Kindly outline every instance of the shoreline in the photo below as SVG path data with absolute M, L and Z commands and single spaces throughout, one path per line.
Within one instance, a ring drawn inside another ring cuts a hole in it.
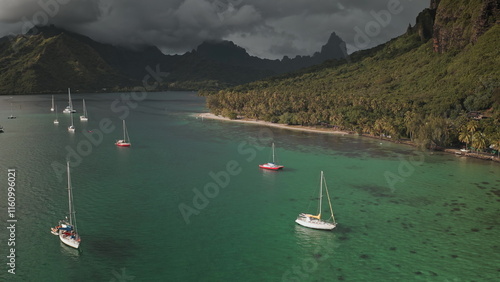
M 231 119 L 224 117 L 215 115 L 211 113 L 202 113 L 193 115 L 197 118 L 205 118 L 209 119 L 243 123 L 253 124 L 298 131 L 318 133 L 329 134 L 354 135 L 355 133 L 348 131 L 337 130 L 324 128 L 317 128 L 309 126 L 292 125 L 288 125 L 268 122 L 260 120 L 250 119 Z M 471 152 L 467 153 L 463 152 L 458 149 L 449 148 L 436 149 L 445 153 L 452 154 L 469 158 L 472 158 L 497 162 L 500 162 L 500 158 L 493 155 L 486 155 L 473 153 Z M 374 136 L 362 134 L 357 136 L 386 141 L 416 147 L 416 145 L 409 141 L 398 141 L 387 138 L 381 138 Z
M 351 132 L 337 130 L 321 129 L 316 128 L 307 126 L 293 125 L 288 125 L 268 122 L 260 120 L 250 119 L 231 119 L 224 117 L 215 115 L 211 113 L 203 113 L 194 115 L 197 117 L 219 120 L 234 122 L 254 124 L 286 129 L 299 131 L 310 132 L 330 134 L 343 134 L 341 135 L 352 134 Z

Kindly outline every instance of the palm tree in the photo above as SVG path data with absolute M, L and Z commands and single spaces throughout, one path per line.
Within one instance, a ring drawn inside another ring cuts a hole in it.
M 413 141 L 416 133 L 421 125 L 421 119 L 415 112 L 407 111 L 404 116 L 404 121 L 406 129 L 407 134 L 409 134 L 410 140 Z
M 476 148 L 478 154 L 480 149 L 482 151 L 487 145 L 487 140 L 485 136 L 482 132 L 476 131 L 473 136 L 472 140 L 472 144 L 474 148 Z
M 374 130 L 376 134 L 378 134 L 380 139 L 382 138 L 382 134 L 384 130 L 384 123 L 382 119 L 377 119 L 374 124 L 373 129 Z
M 472 143 L 472 135 L 467 131 L 465 125 L 460 131 L 458 138 L 460 142 L 464 142 L 466 145 L 465 149 L 466 148 L 467 149 L 469 144 Z
M 478 122 L 476 121 L 469 121 L 466 126 L 467 131 L 472 135 L 477 131 L 478 127 Z
M 476 132 L 478 128 L 478 124 L 477 121 L 469 121 L 468 123 L 462 126 L 461 125 L 460 132 L 458 138 L 460 142 L 462 142 L 466 143 L 466 148 L 467 150 L 470 143 L 472 147 L 474 147 L 473 142 L 474 138 L 473 137 Z

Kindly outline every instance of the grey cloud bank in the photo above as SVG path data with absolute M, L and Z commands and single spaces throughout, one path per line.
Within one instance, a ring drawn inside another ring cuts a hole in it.
M 282 58 L 283 56 L 310 55 L 319 50 L 326 42 L 331 33 L 335 32 L 347 43 L 349 52 L 372 47 L 385 42 L 405 32 L 409 23 L 413 24 L 418 13 L 429 6 L 429 1 L 405 0 L 282 0 L 273 1 L 265 0 L 244 1 L 240 0 L 145 0 L 141 1 L 127 0 L 0 0 L 0 36 L 26 32 L 30 24 L 51 24 L 86 35 L 98 41 L 125 46 L 155 45 L 168 54 L 183 53 L 191 50 L 203 41 L 209 39 L 227 39 L 246 49 L 250 54 L 265 58 Z M 376 20 L 373 14 L 388 9 L 388 5 L 398 5 L 400 12 L 392 14 L 388 24 L 377 29 L 373 25 Z M 369 36 L 369 42 L 361 44 L 355 40 L 358 29 L 363 31 Z

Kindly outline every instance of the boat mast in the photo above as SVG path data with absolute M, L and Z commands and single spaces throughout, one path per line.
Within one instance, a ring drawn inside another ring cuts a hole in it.
M 124 139 L 123 137 L 124 142 L 128 141 L 126 139 L 126 131 L 125 120 L 123 120 L 123 129 Z
M 321 171 L 320 187 L 319 204 L 319 211 L 318 216 L 320 220 L 322 208 L 322 194 L 323 178 L 323 171 Z
M 70 88 L 68 88 L 69 105 L 71 111 L 73 108 L 71 99 Z
M 273 163 L 275 163 L 275 156 L 274 143 L 272 143 L 272 151 Z
M 325 180 L 325 188 L 328 200 L 330 210 L 331 214 L 331 218 L 333 219 L 333 223 L 335 223 L 335 220 L 332 207 L 331 202 L 329 195 L 329 193 L 327 187 L 326 182 Z
M 68 194 L 69 210 L 69 214 L 70 218 L 69 220 L 69 224 L 72 225 L 73 218 L 72 203 L 71 186 L 70 170 L 69 161 L 67 161 L 67 165 L 68 183 Z

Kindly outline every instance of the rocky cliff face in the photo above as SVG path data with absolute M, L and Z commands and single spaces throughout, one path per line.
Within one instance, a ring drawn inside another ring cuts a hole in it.
M 423 10 L 417 17 L 415 27 L 413 28 L 409 28 L 410 33 L 411 32 L 416 32 L 419 34 L 421 41 L 425 42 L 432 38 L 433 36 L 434 25 L 436 13 L 436 8 L 432 8 L 433 7 L 431 4 L 431 8 L 427 9 Z
M 494 25 L 500 23 L 500 0 L 447 0 L 437 1 L 431 1 L 431 5 L 437 6 L 435 21 L 433 29 L 433 40 L 435 52 L 443 53 L 452 50 L 460 50 L 470 43 L 475 44 L 478 38 Z
M 437 9 L 437 8 L 439 4 L 440 0 L 431 0 L 430 7 L 430 9 Z

